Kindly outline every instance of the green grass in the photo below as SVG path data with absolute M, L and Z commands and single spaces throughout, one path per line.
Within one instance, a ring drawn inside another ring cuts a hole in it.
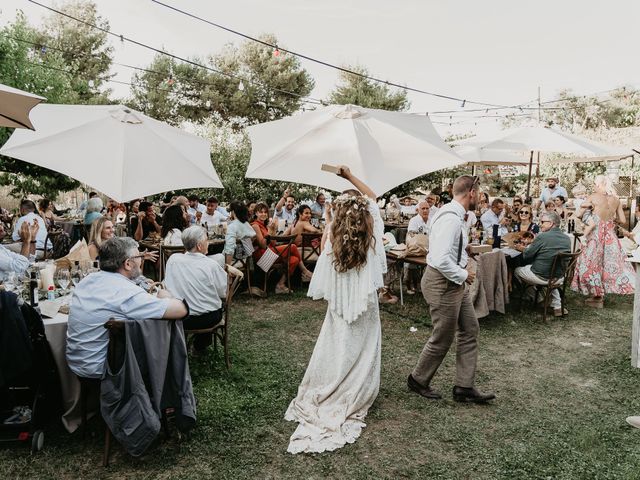
M 229 373 L 224 369 L 220 354 L 193 360 L 191 366 L 198 406 L 198 425 L 189 441 L 162 440 L 140 459 L 133 459 L 116 446 L 109 468 L 100 467 L 102 436 L 98 422 L 93 422 L 93 435 L 87 442 L 56 427 L 48 431 L 44 451 L 32 457 L 26 448 L 14 447 L 0 450 L 0 478 L 181 478 L 255 479 L 260 478 L 393 478 L 640 479 L 640 432 L 624 423 L 627 415 L 640 414 L 639 372 L 630 366 L 632 297 L 613 298 L 602 311 L 582 308 L 578 296 L 570 297 L 570 316 L 543 325 L 539 314 L 532 312 L 496 315 L 481 320 L 480 356 L 477 383 L 480 388 L 495 391 L 498 397 L 493 406 L 456 405 L 450 397 L 456 357 L 450 352 L 433 383 L 445 396 L 443 401 L 431 402 L 408 392 L 405 381 L 430 333 L 428 311 L 421 296 L 407 298 L 407 306 L 384 306 L 382 313 L 383 338 L 381 391 L 367 418 L 368 426 L 356 443 L 332 453 L 294 456 L 285 452 L 295 425 L 282 419 L 287 406 L 295 394 L 324 317 L 325 302 L 313 302 L 298 292 L 294 297 L 272 297 L 265 300 L 238 298 L 231 331 L 233 366 Z M 419 330 L 410 334 L 411 325 Z

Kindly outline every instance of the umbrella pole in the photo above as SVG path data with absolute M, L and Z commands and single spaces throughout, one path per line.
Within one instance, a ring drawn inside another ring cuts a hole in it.
M 476 165 L 472 165 L 472 176 L 475 176 L 476 174 Z
M 528 178 L 527 183 L 526 198 L 529 199 L 530 195 L 531 177 L 532 173 L 532 169 L 533 157 L 534 154 L 533 149 L 530 154 L 529 168 L 528 171 Z

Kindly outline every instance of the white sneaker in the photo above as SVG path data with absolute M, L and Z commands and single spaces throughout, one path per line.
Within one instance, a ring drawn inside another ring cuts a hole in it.
M 632 426 L 636 428 L 640 428 L 640 416 L 630 416 L 626 418 L 627 423 Z

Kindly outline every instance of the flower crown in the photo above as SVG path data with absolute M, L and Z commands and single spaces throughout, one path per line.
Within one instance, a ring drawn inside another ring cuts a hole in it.
M 357 218 L 356 216 L 362 208 L 362 210 L 366 211 L 368 207 L 368 201 L 366 197 L 358 195 L 358 196 L 347 194 L 340 194 L 333 202 L 335 206 L 346 208 L 346 214 L 342 221 L 343 221 L 346 232 L 342 237 L 343 244 L 352 241 L 358 241 L 357 233 L 359 228 L 362 224 L 361 218 Z

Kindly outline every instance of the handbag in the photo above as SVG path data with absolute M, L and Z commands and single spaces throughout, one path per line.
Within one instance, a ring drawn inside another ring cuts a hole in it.
M 278 254 L 269 248 L 267 248 L 256 264 L 265 272 L 268 272 L 275 262 L 278 260 L 279 256 Z
M 405 256 L 426 256 L 428 252 L 428 235 L 421 233 L 409 233 L 406 238 L 405 241 L 407 248 Z

